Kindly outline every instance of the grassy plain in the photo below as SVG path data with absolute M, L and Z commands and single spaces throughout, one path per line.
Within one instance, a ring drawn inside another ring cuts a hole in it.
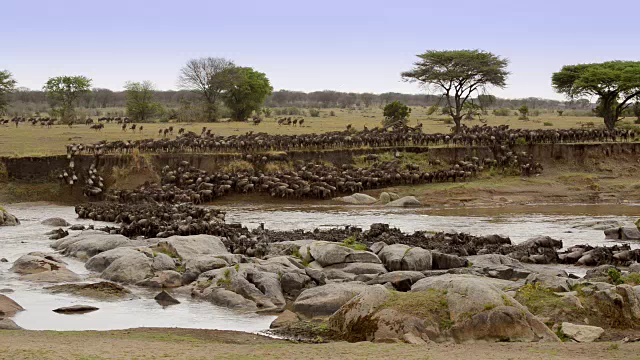
M 57 125 L 49 128 L 22 123 L 17 128 L 12 125 L 0 126 L 0 156 L 20 157 L 25 156 L 47 156 L 65 154 L 65 145 L 72 143 L 93 143 L 103 140 L 132 140 L 150 138 L 160 138 L 158 130 L 173 126 L 175 135 L 180 127 L 199 134 L 204 126 L 211 129 L 213 133 L 226 136 L 243 134 L 249 131 L 277 134 L 293 134 L 316 133 L 344 130 L 348 124 L 359 130 L 365 126 L 372 128 L 380 125 L 382 118 L 382 110 L 378 108 L 369 108 L 364 110 L 324 109 L 320 111 L 320 117 L 305 117 L 304 126 L 279 126 L 276 122 L 281 116 L 268 117 L 259 125 L 255 127 L 252 123 L 234 122 L 202 123 L 153 123 L 137 124 L 144 127 L 143 132 L 127 130 L 125 133 L 117 123 L 105 124 L 103 131 L 95 131 L 84 125 L 75 125 L 71 128 L 65 125 Z M 518 120 L 518 116 L 483 116 L 487 124 L 492 126 L 506 124 L 514 128 L 536 129 L 549 128 L 575 128 L 587 123 L 593 123 L 597 126 L 602 126 L 601 119 L 592 117 L 558 116 L 554 113 L 543 113 L 526 121 Z M 412 112 L 409 125 L 414 126 L 422 122 L 424 133 L 450 133 L 452 124 L 446 124 L 446 116 L 426 115 L 427 108 L 415 107 Z M 477 120 L 463 122 L 470 126 L 483 123 Z M 329 116 L 332 110 L 336 116 Z M 292 115 L 293 119 L 302 117 Z

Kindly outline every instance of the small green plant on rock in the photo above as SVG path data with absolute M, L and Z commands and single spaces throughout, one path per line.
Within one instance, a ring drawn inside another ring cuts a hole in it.
M 622 279 L 620 271 L 614 268 L 612 268 L 608 270 L 607 274 L 611 283 L 615 285 L 619 285 L 623 283 L 624 282 Z
M 339 245 L 344 246 L 350 248 L 354 250 L 367 250 L 367 246 L 366 245 L 359 242 L 357 240 L 355 236 L 351 236 L 342 241 L 343 242 Z

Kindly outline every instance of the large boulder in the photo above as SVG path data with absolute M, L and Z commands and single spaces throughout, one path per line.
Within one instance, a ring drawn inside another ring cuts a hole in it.
M 408 293 L 390 291 L 381 285 L 374 285 L 367 289 L 340 308 L 329 320 L 330 327 L 349 341 L 396 341 L 406 338 L 408 334 L 426 341 L 444 342 L 453 340 L 458 343 L 485 341 L 560 341 L 555 334 L 512 298 L 480 277 L 461 275 L 443 275 L 436 277 L 428 277 L 418 281 Z
M 111 282 L 101 281 L 103 282 L 91 283 L 67 284 L 57 285 L 45 288 L 53 293 L 63 293 L 86 297 L 101 300 L 114 300 L 128 298 L 132 296 L 129 290 L 118 284 Z
M 58 248 L 65 255 L 72 256 L 85 261 L 94 256 L 100 253 L 120 247 L 128 246 L 132 246 L 136 243 L 122 235 L 116 234 L 108 234 L 104 233 L 100 234 L 90 233 L 84 231 L 75 237 L 74 241 L 70 242 L 65 246 Z
M 365 274 L 380 274 L 388 272 L 387 271 L 383 264 L 378 263 L 341 263 L 327 266 L 323 268 L 323 271 L 338 270 L 342 271 L 346 273 L 358 275 Z
M 370 280 L 366 282 L 369 285 L 383 284 L 390 283 L 396 290 L 401 291 L 409 291 L 415 282 L 422 279 L 426 276 L 422 272 L 414 271 L 394 271 L 385 274 L 381 274 Z
M 255 302 L 245 298 L 241 295 L 222 287 L 209 287 L 203 291 L 201 297 L 216 305 L 238 310 L 255 311 L 258 309 Z
M 604 334 L 605 330 L 599 327 L 594 326 L 582 325 L 578 325 L 567 322 L 563 322 L 561 326 L 561 330 L 563 334 L 572 339 L 576 341 L 581 343 L 592 342 L 596 340 L 603 334 Z
M 377 199 L 373 197 L 366 194 L 361 193 L 357 193 L 352 195 L 343 197 L 335 198 L 334 200 L 350 204 L 359 205 L 369 205 L 377 202 Z
M 318 264 L 323 267 L 335 264 L 359 262 L 366 263 L 381 263 L 379 258 L 373 253 L 360 250 L 355 250 L 337 243 L 317 241 L 309 245 L 309 253 Z
M 90 258 L 85 264 L 85 268 L 92 271 L 101 272 L 105 270 L 112 262 L 121 257 L 128 255 L 134 255 L 140 252 L 140 250 L 136 248 L 130 247 L 119 247 L 98 254 Z
M 538 285 L 543 288 L 548 289 L 555 292 L 569 292 L 577 282 L 576 280 L 565 277 L 562 277 L 544 274 L 532 273 L 526 279 L 526 284 Z
M 20 311 L 24 310 L 24 308 L 10 298 L 4 295 L 0 294 L 0 318 L 5 317 L 12 317 L 16 313 Z
M 421 204 L 419 200 L 413 196 L 407 196 L 394 200 L 385 204 L 385 206 L 390 207 L 417 207 L 421 206 Z
M 293 304 L 293 309 L 296 313 L 309 318 L 330 316 L 343 305 L 364 290 L 369 286 L 359 282 L 350 282 L 348 283 L 332 283 L 304 290 L 298 297 Z
M 81 277 L 75 273 L 68 269 L 63 268 L 58 270 L 43 272 L 31 274 L 21 276 L 21 279 L 27 281 L 47 283 L 52 283 L 75 282 L 80 281 Z
M 203 235 L 177 236 L 172 236 L 161 241 L 157 244 L 156 248 L 160 251 L 172 257 L 186 260 L 192 258 L 202 255 L 216 255 L 227 254 L 229 253 L 220 237 L 201 234 Z
M 633 226 L 626 226 L 620 228 L 620 236 L 621 240 L 640 240 L 640 229 L 637 228 L 639 227 Z
M 0 330 L 21 330 L 22 328 L 16 324 L 13 320 L 6 318 L 0 318 Z
M 538 236 L 516 245 L 509 247 L 509 256 L 522 262 L 540 264 L 557 263 L 559 261 L 557 251 L 563 248 L 562 241 L 546 236 Z
M 128 284 L 135 284 L 153 276 L 154 275 L 152 266 L 153 262 L 153 259 L 147 255 L 141 252 L 137 252 L 122 256 L 116 259 L 101 273 L 100 277 L 106 280 Z
M 65 227 L 70 225 L 67 221 L 61 218 L 50 218 L 45 220 L 41 221 L 41 224 L 44 225 L 58 227 Z
M 3 209 L 0 209 L 0 226 L 15 226 L 20 224 L 20 221 L 13 215 L 7 212 Z
M 432 270 L 432 256 L 430 251 L 417 247 L 412 247 L 401 244 L 394 244 L 383 247 L 378 253 L 380 259 L 389 271 L 398 271 L 402 270 L 417 271 Z
M 22 256 L 15 261 L 10 269 L 12 271 L 22 275 L 33 274 L 43 272 L 47 272 L 66 268 L 66 264 L 59 259 L 55 254 L 45 254 L 37 252 L 33 252 Z
M 285 255 L 298 256 L 301 260 L 312 261 L 312 259 L 305 257 L 311 255 L 308 255 L 308 246 L 316 240 L 296 240 L 294 241 L 287 241 L 275 242 L 268 244 L 267 255 L 278 256 Z
M 444 270 L 456 268 L 462 268 L 468 266 L 468 260 L 462 257 L 454 255 L 446 254 L 438 252 L 433 251 L 431 252 L 432 262 L 432 269 L 437 270 Z

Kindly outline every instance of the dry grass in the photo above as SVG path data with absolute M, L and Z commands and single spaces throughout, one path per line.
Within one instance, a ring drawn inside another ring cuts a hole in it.
M 176 132 L 181 127 L 199 134 L 204 125 L 215 134 L 228 136 L 243 134 L 249 131 L 277 134 L 292 134 L 315 133 L 344 130 L 348 124 L 359 130 L 365 126 L 372 128 L 380 125 L 382 110 L 378 108 L 372 108 L 361 111 L 357 110 L 331 109 L 321 110 L 320 117 L 306 117 L 304 126 L 277 126 L 277 117 L 267 118 L 257 127 L 249 123 L 228 122 L 210 123 L 145 123 L 143 132 L 122 131 L 119 124 L 106 124 L 104 129 L 98 132 L 85 125 L 75 125 L 71 128 L 65 125 L 58 125 L 49 129 L 22 123 L 18 128 L 11 126 L 0 126 L 0 156 L 36 156 L 59 155 L 65 153 L 65 145 L 71 143 L 93 143 L 102 140 L 132 140 L 150 138 L 159 138 L 158 131 L 172 125 Z M 560 116 L 550 114 L 544 114 L 526 121 L 518 120 L 516 116 L 497 117 L 492 115 L 485 117 L 489 126 L 507 124 L 514 128 L 539 129 L 579 127 L 582 123 L 593 122 L 599 127 L 602 122 L 599 118 Z M 451 125 L 444 122 L 445 116 L 426 116 L 426 108 L 416 106 L 412 113 L 409 125 L 414 126 L 423 122 L 423 131 L 431 133 L 447 133 L 451 131 Z M 464 122 L 469 126 L 483 124 L 477 120 Z M 554 127 L 544 126 L 545 122 L 552 122 Z M 328 116 L 330 111 L 334 111 L 337 116 Z

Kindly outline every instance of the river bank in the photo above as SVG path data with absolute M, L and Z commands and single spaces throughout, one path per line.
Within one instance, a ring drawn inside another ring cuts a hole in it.
M 163 358 L 202 359 L 206 358 L 227 359 L 298 359 L 302 357 L 310 359 L 343 359 L 388 358 L 444 360 L 468 358 L 471 353 L 474 359 L 486 360 L 583 359 L 587 360 L 618 359 L 636 359 L 640 350 L 640 343 L 620 343 L 606 342 L 583 344 L 551 343 L 501 343 L 409 345 L 400 343 L 390 344 L 336 342 L 324 344 L 301 344 L 239 332 L 177 329 L 132 329 L 131 330 L 100 332 L 0 331 L 0 359 L 132 359 L 156 359 Z

